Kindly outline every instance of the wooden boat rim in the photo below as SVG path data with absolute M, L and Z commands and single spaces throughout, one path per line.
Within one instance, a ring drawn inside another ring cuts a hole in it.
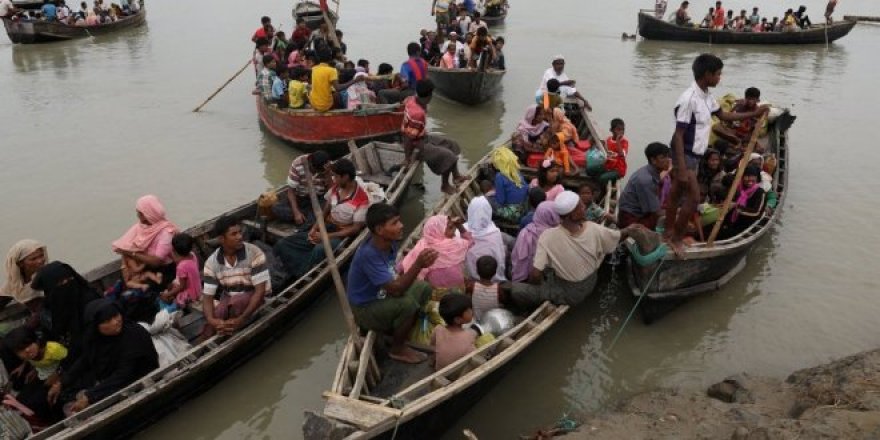
M 41 432 L 29 437 L 33 439 L 58 438 L 87 435 L 92 428 L 111 418 L 119 417 L 159 390 L 170 388 L 187 378 L 190 371 L 223 359 L 226 353 L 257 335 L 286 311 L 286 306 L 295 305 L 305 295 L 321 285 L 329 273 L 329 265 L 323 262 L 308 271 L 302 278 L 293 281 L 278 293 L 266 298 L 265 303 L 258 310 L 263 314 L 237 334 L 227 337 L 215 336 L 193 347 L 170 365 L 154 370 L 126 387 L 91 405 L 81 412 L 60 421 Z M 399 199 L 419 168 L 420 162 L 415 162 L 396 174 L 388 185 L 388 199 Z M 345 260 L 351 257 L 358 247 L 368 236 L 368 231 L 364 229 L 342 249 L 337 251 L 337 260 Z M 95 276 L 105 276 L 113 272 L 101 273 L 110 268 L 117 271 L 120 264 L 117 260 L 87 272 L 86 279 L 93 282 Z M 376 142 L 360 148 L 388 148 L 388 143 Z M 190 230 L 201 228 L 217 220 L 218 216 L 193 226 Z M 257 203 L 253 201 L 225 212 L 236 212 Z M 284 185 L 275 190 L 279 192 L 287 191 L 288 186 Z
M 41 21 L 30 21 L 24 22 L 13 20 L 8 17 L 0 17 L 4 21 L 16 24 L 37 24 L 49 28 L 75 29 L 94 30 L 99 29 L 103 29 L 127 22 L 140 17 L 146 13 L 146 7 L 144 6 L 135 14 L 126 16 L 113 22 L 89 26 L 82 26 L 70 25 L 65 23 Z M 62 38 L 73 39 L 73 36 L 59 36 L 57 37 Z M 45 34 L 50 34 L 47 32 L 41 32 Z
M 446 69 L 435 66 L 428 66 L 429 72 L 443 73 L 448 74 L 485 74 L 493 76 L 501 76 L 505 74 L 507 70 L 493 69 L 487 69 L 483 71 L 472 69 L 465 68 L 463 69 Z

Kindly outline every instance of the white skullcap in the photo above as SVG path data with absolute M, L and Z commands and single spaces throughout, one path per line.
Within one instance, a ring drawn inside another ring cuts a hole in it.
M 565 61 L 565 59 L 563 55 L 559 54 L 557 55 L 555 55 L 552 59 L 552 61 L 557 61 L 557 60 L 561 61 Z
M 761 159 L 763 162 L 763 158 L 761 154 L 757 153 L 752 153 L 750 156 L 749 160 Z
M 571 191 L 564 191 L 555 197 L 554 204 L 555 210 L 558 215 L 563 216 L 572 212 L 577 206 L 580 201 L 580 197 L 575 193 Z

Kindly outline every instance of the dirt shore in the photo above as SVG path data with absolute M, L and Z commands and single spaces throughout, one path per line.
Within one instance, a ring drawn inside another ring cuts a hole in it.
M 559 438 L 572 440 L 587 439 L 731 439 L 739 440 L 772 439 L 880 439 L 880 349 L 857 354 L 815 367 L 794 372 L 785 381 L 739 374 L 713 385 L 706 391 L 664 390 L 637 395 L 614 408 L 586 419 L 576 431 Z

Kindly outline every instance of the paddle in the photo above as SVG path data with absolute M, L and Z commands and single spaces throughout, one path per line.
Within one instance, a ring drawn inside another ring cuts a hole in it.
M 359 332 L 359 328 L 354 319 L 337 263 L 335 255 L 327 232 L 322 209 L 319 203 L 314 186 L 313 177 L 309 166 L 304 166 L 309 192 L 309 196 L 316 219 L 327 261 L 329 265 L 336 292 L 341 306 L 346 323 L 352 335 L 357 338 Z
M 760 129 L 764 124 L 767 118 L 766 112 L 758 121 L 753 130 L 750 141 L 739 164 L 734 181 L 731 186 L 712 231 L 707 242 L 708 247 L 713 247 L 715 239 L 719 232 L 722 224 L 729 210 L 732 201 L 738 188 L 746 167 L 749 162 L 749 158 L 757 141 Z
M 210 101 L 218 94 L 229 84 L 251 65 L 252 61 L 250 58 L 239 71 L 238 71 L 214 92 L 200 105 L 193 110 L 193 112 L 198 112 Z

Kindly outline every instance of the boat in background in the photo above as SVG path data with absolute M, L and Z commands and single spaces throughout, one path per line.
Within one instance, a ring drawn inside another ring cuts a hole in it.
M 505 0 L 501 0 L 498 6 L 487 7 L 481 18 L 482 20 L 486 22 L 489 27 L 497 26 L 503 24 L 508 14 L 509 8 L 509 3 Z
M 437 92 L 447 98 L 466 105 L 478 105 L 491 99 L 501 91 L 501 81 L 506 72 L 502 70 L 488 69 L 484 70 L 464 69 L 444 69 L 433 66 L 428 66 L 428 76 L 435 85 Z
M 262 97 L 256 96 L 256 103 L 261 123 L 275 136 L 292 144 L 302 151 L 331 150 L 335 152 L 344 151 L 349 141 L 366 142 L 372 140 L 393 140 L 399 137 L 403 116 L 401 104 L 375 104 L 366 106 L 356 110 L 335 110 L 321 112 L 310 109 L 280 109 L 277 105 L 267 103 Z
M 311 30 L 316 30 L 324 20 L 323 14 L 321 10 L 320 4 L 312 1 L 305 0 L 301 0 L 294 6 L 292 13 L 294 20 L 302 18 Z M 334 27 L 338 20 L 338 13 L 328 9 L 327 14 Z M 338 0 L 331 0 L 338 5 Z
M 835 23 L 829 26 L 824 24 L 815 25 L 809 29 L 791 32 L 742 32 L 726 30 L 718 30 L 681 26 L 656 18 L 653 10 L 643 10 L 638 13 L 638 34 L 648 40 L 656 40 L 698 42 L 714 44 L 763 44 L 770 45 L 793 44 L 825 44 L 833 42 L 847 35 L 855 25 L 856 21 L 843 21 Z
M 55 42 L 103 35 L 141 26 L 146 22 L 146 9 L 142 6 L 141 10 L 133 15 L 123 17 L 114 22 L 91 26 L 79 26 L 63 24 L 58 22 L 36 21 L 26 21 L 5 17 L 2 20 L 8 36 L 13 43 L 20 44 L 29 44 Z

